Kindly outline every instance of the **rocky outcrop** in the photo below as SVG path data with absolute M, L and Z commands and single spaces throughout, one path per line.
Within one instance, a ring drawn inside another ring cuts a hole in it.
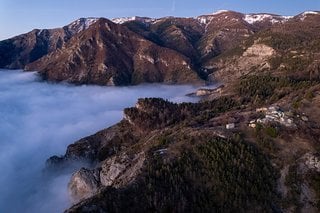
M 81 168 L 81 169 L 73 174 L 70 181 L 68 185 L 69 192 L 72 199 L 74 203 L 76 203 L 82 200 L 90 197 L 97 193 L 98 189 L 100 185 L 99 176 L 99 172 L 96 170 L 90 170 L 83 168 Z
M 129 145 L 137 142 L 138 138 L 142 133 L 140 129 L 132 125 L 129 125 L 127 121 L 124 120 L 118 124 L 120 125 L 115 125 L 106 129 L 100 131 L 90 136 L 81 139 L 68 146 L 66 152 L 63 156 L 52 156 L 47 160 L 46 165 L 47 170 L 56 171 L 70 167 L 78 167 L 84 164 L 90 165 L 94 165 L 98 162 L 103 160 L 119 152 Z M 80 164 L 76 164 L 76 162 L 83 162 Z M 123 143 L 119 143 L 120 140 Z
M 220 80 L 225 82 L 232 81 L 241 77 L 251 72 L 259 72 L 272 69 L 269 61 L 270 58 L 276 56 L 276 51 L 271 47 L 264 44 L 259 44 L 257 40 L 253 45 L 249 46 L 242 54 L 241 56 L 234 56 L 229 58 L 225 58 L 217 61 L 215 64 L 211 64 L 212 67 L 215 67 L 216 71 L 212 74 L 210 76 L 211 79 Z
M 105 187 L 110 186 L 117 188 L 132 183 L 140 172 L 145 160 L 145 154 L 143 151 L 138 153 L 125 152 L 126 149 L 137 143 L 139 138 L 144 134 L 140 129 L 124 120 L 116 125 L 100 131 L 95 134 L 82 139 L 68 146 L 65 155 L 60 157 L 54 156 L 48 159 L 46 163 L 46 170 L 49 174 L 56 173 L 75 171 L 70 180 L 68 187 L 70 196 L 75 204 L 80 201 L 93 196 L 101 189 Z
M 243 57 L 251 57 L 262 58 L 262 59 L 266 57 L 270 57 L 274 55 L 276 53 L 274 49 L 266 45 L 262 44 L 255 44 L 251 46 L 243 53 Z
M 130 157 L 125 153 L 119 156 L 111 157 L 113 158 L 108 159 L 101 163 L 100 180 L 102 185 L 105 186 L 122 187 L 132 182 L 139 173 L 142 168 L 143 164 L 145 160 L 145 154 L 146 153 L 142 152 L 137 154 Z
M 96 168 L 91 170 L 83 168 L 73 174 L 68 185 L 68 190 L 71 197 L 74 203 L 78 203 L 80 201 L 93 196 L 101 189 L 104 187 L 111 186 L 117 188 L 125 186 L 133 182 L 136 177 L 138 176 L 141 171 L 145 159 L 145 155 L 143 152 L 137 154 L 130 157 L 125 153 L 112 157 L 100 163 Z

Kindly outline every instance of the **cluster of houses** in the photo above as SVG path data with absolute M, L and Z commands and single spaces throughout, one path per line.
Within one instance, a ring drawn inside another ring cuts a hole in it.
M 249 126 L 253 128 L 255 128 L 257 123 L 266 124 L 264 123 L 276 122 L 281 124 L 287 127 L 293 127 L 297 126 L 295 125 L 293 120 L 293 116 L 291 112 L 285 112 L 281 110 L 278 106 L 270 106 L 269 108 L 265 107 L 256 109 L 256 112 L 259 112 L 264 113 L 265 117 L 263 118 L 258 119 L 250 121 Z
M 268 107 L 258 108 L 256 110 L 257 113 L 263 113 L 265 117 L 252 120 L 249 122 L 248 126 L 252 128 L 256 128 L 257 124 L 261 124 L 274 123 L 274 122 L 278 123 L 287 127 L 294 127 L 298 126 L 294 123 L 294 117 L 295 117 L 292 112 L 288 111 L 288 112 L 283 111 L 280 107 L 276 106 L 272 106 Z M 308 121 L 308 117 L 304 115 L 300 116 L 301 115 L 296 115 L 296 119 L 300 119 L 305 122 L 307 122 Z M 224 127 L 227 129 L 233 129 L 237 126 L 236 125 L 235 123 L 229 123 Z
M 284 112 L 277 106 L 271 106 L 267 108 L 265 107 L 256 109 L 256 112 L 260 112 L 265 114 L 265 117 L 263 118 L 251 121 L 250 122 L 249 126 L 254 128 L 256 123 L 260 123 L 263 124 L 271 122 L 276 122 L 281 124 L 287 127 L 291 127 L 295 126 L 292 116 L 290 112 Z

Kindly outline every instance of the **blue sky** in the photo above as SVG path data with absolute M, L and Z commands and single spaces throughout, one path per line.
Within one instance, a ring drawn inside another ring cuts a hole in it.
M 27 32 L 35 28 L 51 28 L 63 26 L 80 17 L 105 17 L 110 18 L 117 17 L 132 16 L 136 15 L 141 16 L 159 17 L 172 15 L 173 16 L 195 16 L 203 14 L 208 14 L 221 9 L 233 10 L 246 13 L 261 12 L 267 12 L 285 15 L 294 15 L 307 10 L 320 10 L 320 0 L 202 0 L 198 1 L 194 0 L 0 0 L 0 40 L 19 34 Z

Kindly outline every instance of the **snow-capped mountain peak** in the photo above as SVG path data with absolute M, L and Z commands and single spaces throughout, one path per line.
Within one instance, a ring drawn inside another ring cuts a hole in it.
M 87 29 L 99 19 L 100 18 L 80 18 L 68 25 L 67 26 L 69 31 L 76 33 L 78 33 L 82 31 Z

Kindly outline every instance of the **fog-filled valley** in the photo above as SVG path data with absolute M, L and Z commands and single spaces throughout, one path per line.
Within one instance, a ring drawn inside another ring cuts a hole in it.
M 122 119 L 122 110 L 126 107 L 133 106 L 139 97 L 160 97 L 176 102 L 197 100 L 184 95 L 195 90 L 193 86 L 141 85 L 142 86 L 120 87 L 76 86 L 65 84 L 54 84 L 41 81 L 35 73 L 25 73 L 21 71 L 14 71 L 0 70 L 0 146 L 0 168 L 2 172 L 0 179 L 0 212 L 60 212 L 70 206 L 67 189 L 67 184 L 71 174 L 66 174 L 49 178 L 43 178 L 43 171 L 46 159 L 53 155 L 62 155 L 68 145 L 79 139 L 116 123 Z

